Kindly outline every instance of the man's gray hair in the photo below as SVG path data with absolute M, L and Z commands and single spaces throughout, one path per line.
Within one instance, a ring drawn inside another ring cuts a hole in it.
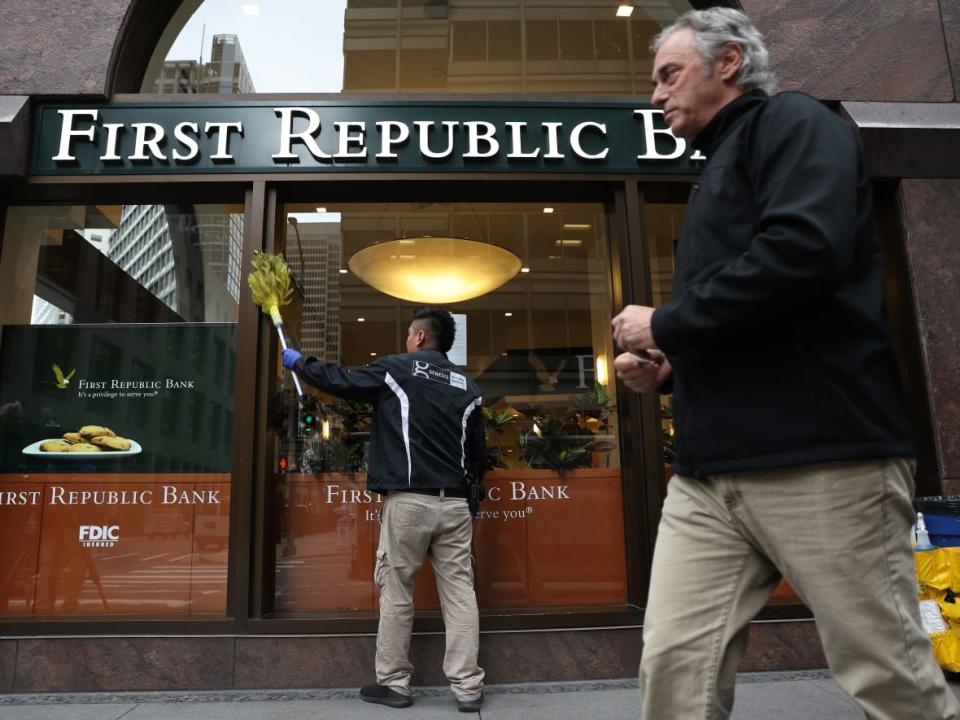
M 733 81 L 746 90 L 761 89 L 770 94 L 776 91 L 776 79 L 769 67 L 769 58 L 763 37 L 752 22 L 744 13 L 730 8 L 716 7 L 703 10 L 694 10 L 686 12 L 654 38 L 650 47 L 656 53 L 667 38 L 678 30 L 691 29 L 694 34 L 694 44 L 703 61 L 711 68 L 714 60 L 721 55 L 726 45 L 736 42 L 742 49 L 742 64 Z

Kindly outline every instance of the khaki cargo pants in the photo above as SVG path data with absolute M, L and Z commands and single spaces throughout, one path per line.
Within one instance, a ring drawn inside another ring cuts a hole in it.
M 920 623 L 915 568 L 908 537 L 913 518 L 913 462 L 901 459 L 868 462 L 823 464 L 779 470 L 715 475 L 700 479 L 674 476 L 668 489 L 653 560 L 650 595 L 644 623 L 640 684 L 644 720 L 715 720 L 729 717 L 733 706 L 735 674 L 746 649 L 748 623 L 767 602 L 782 573 L 814 614 L 829 666 L 839 685 L 855 699 L 870 720 L 957 720 L 960 708 L 932 654 L 931 644 Z
M 381 532 L 374 577 L 381 594 L 376 659 L 377 682 L 405 695 L 410 694 L 410 679 L 413 669 L 408 657 L 414 612 L 413 597 L 415 576 L 430 548 L 446 635 L 446 647 L 443 670 L 456 697 L 462 701 L 479 698 L 483 684 L 484 672 L 478 665 L 479 623 L 471 560 L 472 519 L 465 499 L 433 496 L 404 492 L 391 492 L 383 505 Z

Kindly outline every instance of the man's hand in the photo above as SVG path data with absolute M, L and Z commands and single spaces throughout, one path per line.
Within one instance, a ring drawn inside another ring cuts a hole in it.
M 651 319 L 655 309 L 651 307 L 635 305 L 627 305 L 612 321 L 614 339 L 618 346 L 629 351 L 638 352 L 656 348 L 651 328 Z
M 291 348 L 283 349 L 282 356 L 282 363 L 284 367 L 289 370 L 293 369 L 298 359 L 302 357 L 302 355 L 298 350 Z
M 643 393 L 654 391 L 668 379 L 672 373 L 672 367 L 664 354 L 657 350 L 651 350 L 646 353 L 653 362 L 642 362 L 631 352 L 622 353 L 615 358 L 614 367 L 617 375 L 627 387 L 636 392 Z

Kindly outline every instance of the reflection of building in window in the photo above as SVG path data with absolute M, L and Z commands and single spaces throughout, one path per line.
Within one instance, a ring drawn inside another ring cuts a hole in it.
M 636 12 L 629 19 L 612 17 L 614 5 L 586 0 L 522 0 L 509 4 L 498 0 L 418 0 L 414 2 L 371 4 L 369 0 L 347 0 L 344 37 L 344 91 L 397 90 L 425 90 L 463 92 L 584 93 L 647 94 L 652 90 L 649 81 L 652 63 L 648 42 L 661 28 L 691 6 L 684 0 L 637 0 Z
M 230 34 L 213 35 L 211 49 L 211 59 L 207 64 L 193 60 L 169 60 L 164 62 L 159 76 L 154 83 L 153 93 L 162 94 L 196 93 L 219 94 L 233 94 L 254 93 L 255 89 L 237 36 Z
M 64 325 L 73 323 L 73 315 L 61 308 L 35 295 L 31 315 L 31 325 Z M 101 252 L 107 254 L 111 231 L 92 232 L 88 230 L 77 230 L 78 234 L 82 235 L 87 241 Z
M 240 258 L 242 239 L 242 214 L 195 214 L 189 206 L 184 213 L 162 205 L 127 205 L 122 208 L 119 230 L 113 237 L 106 255 L 142 286 L 186 320 L 229 320 L 235 318 L 235 310 L 239 297 Z
M 71 314 L 37 296 L 34 296 L 33 306 L 31 316 L 31 324 L 36 325 L 60 325 L 71 324 L 73 319 Z
M 175 61 L 168 61 L 164 63 L 159 76 L 154 83 L 153 93 L 160 94 L 197 93 L 202 73 L 200 64 L 193 60 L 177 60 Z
M 298 226 L 303 255 L 302 268 L 294 232 L 288 234 L 287 255 L 304 295 L 304 303 L 300 333 L 303 350 L 321 359 L 334 362 L 340 362 L 340 275 L 339 270 L 342 265 L 342 243 L 339 224 L 327 223 L 303 223 Z
M 174 264 L 172 245 L 164 205 L 126 205 L 122 207 L 119 231 L 112 238 L 107 256 L 141 285 L 174 311 L 178 310 L 176 299 L 176 284 L 173 269 Z
M 195 217 L 199 248 L 204 266 L 206 316 L 216 318 L 228 318 L 234 315 L 240 292 L 240 272 L 243 226 L 243 216 L 238 214 L 212 215 L 200 214 Z M 220 294 L 220 306 L 212 307 L 215 300 L 210 294 L 215 287 Z

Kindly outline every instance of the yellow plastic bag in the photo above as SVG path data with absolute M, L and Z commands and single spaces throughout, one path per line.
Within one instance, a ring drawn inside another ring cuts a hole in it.
M 942 616 L 952 628 L 960 628 L 960 603 L 947 603 L 944 597 L 936 598 Z
M 934 633 L 930 637 L 936 659 L 941 667 L 952 672 L 960 672 L 960 629 L 951 629 L 944 632 Z
M 951 578 L 950 555 L 947 550 L 942 548 L 930 551 L 914 553 L 918 581 L 924 590 L 943 591 L 951 587 Z
M 943 669 L 953 672 L 960 672 L 960 601 L 951 603 L 946 601 L 949 591 L 957 592 L 960 600 L 960 547 L 949 547 L 915 553 L 915 559 L 918 583 L 918 592 L 920 600 L 936 600 L 943 617 L 951 629 L 941 632 L 932 633 L 930 637 L 936 659 Z
M 918 581 L 922 587 L 943 591 L 952 588 L 960 594 L 960 547 L 946 547 L 928 551 L 914 553 Z

